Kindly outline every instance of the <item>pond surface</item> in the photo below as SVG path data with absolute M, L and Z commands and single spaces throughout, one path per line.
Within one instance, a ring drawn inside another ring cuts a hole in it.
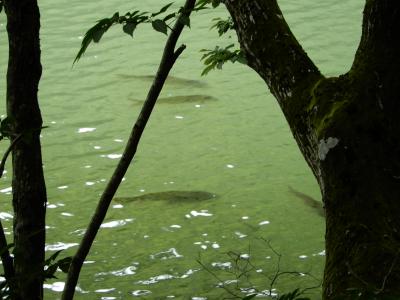
M 298 287 L 319 286 L 324 260 L 324 219 L 302 201 L 290 188 L 320 200 L 318 188 L 292 137 L 282 113 L 262 80 L 249 68 L 237 64 L 224 66 L 224 70 L 212 72 L 207 77 L 201 77 L 202 66 L 200 49 L 229 44 L 236 39 L 218 39 L 216 32 L 209 30 L 211 18 L 226 16 L 224 9 L 203 11 L 192 18 L 192 29 L 184 32 L 180 41 L 188 46 L 176 65 L 156 107 L 140 144 L 137 155 L 118 192 L 120 200 L 113 203 L 81 274 L 76 299 L 222 299 L 229 296 L 226 291 L 215 286 L 223 280 L 234 292 L 239 288 L 254 287 L 261 291 L 285 292 Z M 152 0 L 131 2 L 119 0 L 109 1 L 41 0 L 43 73 L 40 89 L 40 101 L 45 124 L 50 126 L 42 132 L 43 152 L 48 194 L 48 255 L 59 249 L 65 249 L 64 256 L 73 254 L 104 187 L 119 159 L 131 128 L 151 83 L 151 76 L 155 73 L 166 37 L 146 26 L 139 26 L 132 39 L 116 27 L 107 32 L 99 45 L 91 46 L 84 57 L 72 69 L 72 62 L 79 48 L 84 32 L 98 19 L 135 8 L 156 12 L 166 1 Z M 359 41 L 363 1 L 349 0 L 281 0 L 284 15 L 303 46 L 325 75 L 335 76 L 349 69 Z M 2 222 L 9 234 L 12 227 L 12 210 L 10 204 L 10 164 L 6 175 L 0 182 Z M 0 17 L 0 45 L 1 99 L 5 97 L 5 77 L 7 57 L 5 18 L 3 13 Z M 57 272 L 58 279 L 46 284 L 47 299 L 59 299 L 64 275 Z M 276 272 L 296 271 L 313 275 L 280 276 L 271 288 L 270 283 Z M 319 298 L 319 288 L 310 292 L 314 300 Z M 237 282 L 239 274 L 251 269 L 249 277 L 241 276 Z M 4 103 L 0 112 L 6 112 Z

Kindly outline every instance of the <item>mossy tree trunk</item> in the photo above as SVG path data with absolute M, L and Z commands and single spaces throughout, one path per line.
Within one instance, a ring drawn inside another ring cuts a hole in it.
M 367 299 L 367 293 L 377 299 L 400 298 L 400 83 L 400 49 L 398 40 L 400 36 L 400 0 L 367 0 L 364 11 L 362 38 L 351 69 L 339 77 L 325 78 L 305 53 L 291 32 L 275 0 L 225 0 L 224 2 L 234 21 L 242 49 L 248 60 L 248 64 L 262 77 L 279 103 L 301 151 L 317 180 L 321 190 L 326 212 L 326 262 L 323 286 L 323 299 Z
M 40 51 L 39 38 L 40 18 L 37 0 L 5 0 L 5 10 L 7 17 L 7 29 L 9 41 L 9 57 L 7 77 L 7 114 L 11 121 L 12 140 L 23 134 L 22 139 L 14 145 L 12 155 L 13 177 L 12 181 L 14 218 L 14 266 L 15 270 L 14 295 L 13 299 L 42 299 L 43 267 L 44 257 L 46 192 L 42 167 L 41 149 L 39 136 L 42 125 L 42 120 L 37 98 L 38 86 L 42 70 L 40 60 Z

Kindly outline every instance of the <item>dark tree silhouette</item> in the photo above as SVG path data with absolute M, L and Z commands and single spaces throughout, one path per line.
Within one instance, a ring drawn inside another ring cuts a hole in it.
M 351 70 L 338 77 L 326 78 L 320 72 L 299 44 L 285 21 L 276 0 L 225 0 L 224 3 L 232 16 L 242 50 L 248 61 L 248 65 L 260 75 L 278 101 L 298 145 L 320 186 L 326 213 L 326 262 L 323 286 L 323 299 L 367 299 L 367 294 L 382 299 L 386 297 L 400 297 L 400 140 L 400 90 L 400 77 L 398 73 L 400 66 L 399 46 L 400 28 L 400 2 L 396 0 L 366 0 L 361 39 Z
M 42 124 L 42 120 L 37 98 L 38 86 L 42 70 L 40 60 L 40 48 L 39 39 L 40 17 L 36 0 L 4 0 L 4 6 L 7 17 L 7 29 L 9 41 L 9 57 L 7 77 L 7 116 L 10 121 L 10 137 L 12 141 L 18 138 L 23 137 L 13 145 L 12 152 L 13 180 L 12 178 L 14 218 L 14 264 L 15 276 L 13 280 L 13 299 L 43 299 L 43 280 L 45 229 L 46 192 L 42 166 L 41 148 L 39 137 Z

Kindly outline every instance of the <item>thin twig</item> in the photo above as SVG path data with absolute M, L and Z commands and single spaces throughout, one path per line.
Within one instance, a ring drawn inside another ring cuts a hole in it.
M 13 148 L 19 141 L 22 138 L 23 134 L 21 133 L 20 132 L 11 143 L 5 152 L 2 159 L 0 163 L 0 178 L 1 178 L 4 172 L 5 164 L 7 159 Z
M 228 288 L 226 286 L 224 282 L 225 281 L 220 278 L 219 278 L 217 274 L 209 269 L 206 265 L 202 263 L 200 259 L 198 259 L 197 262 L 198 263 L 203 267 L 203 269 L 213 276 L 221 285 L 219 286 L 223 289 L 229 294 L 237 299 L 240 298 L 240 295 L 236 294 L 233 292 Z

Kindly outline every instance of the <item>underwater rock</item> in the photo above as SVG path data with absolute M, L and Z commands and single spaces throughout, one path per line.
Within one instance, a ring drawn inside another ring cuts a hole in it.
M 157 103 L 162 104 L 177 104 L 188 103 L 201 104 L 205 102 L 213 101 L 217 101 L 217 98 L 214 97 L 209 95 L 198 94 L 195 94 L 191 95 L 187 95 L 171 96 L 158 98 Z M 144 100 L 135 99 L 133 98 L 128 99 L 138 104 L 143 104 Z
M 212 199 L 216 197 L 216 195 L 212 193 L 204 191 L 167 191 L 161 192 L 149 193 L 137 196 L 131 197 L 120 197 L 114 198 L 114 201 L 122 203 L 127 203 L 135 201 L 159 201 L 178 202 L 176 203 L 183 202 L 195 202 L 199 201 Z
M 308 206 L 314 209 L 320 216 L 325 217 L 325 211 L 322 202 L 316 200 L 310 196 L 294 189 L 290 186 L 289 187 L 289 191 L 294 195 L 302 200 Z

